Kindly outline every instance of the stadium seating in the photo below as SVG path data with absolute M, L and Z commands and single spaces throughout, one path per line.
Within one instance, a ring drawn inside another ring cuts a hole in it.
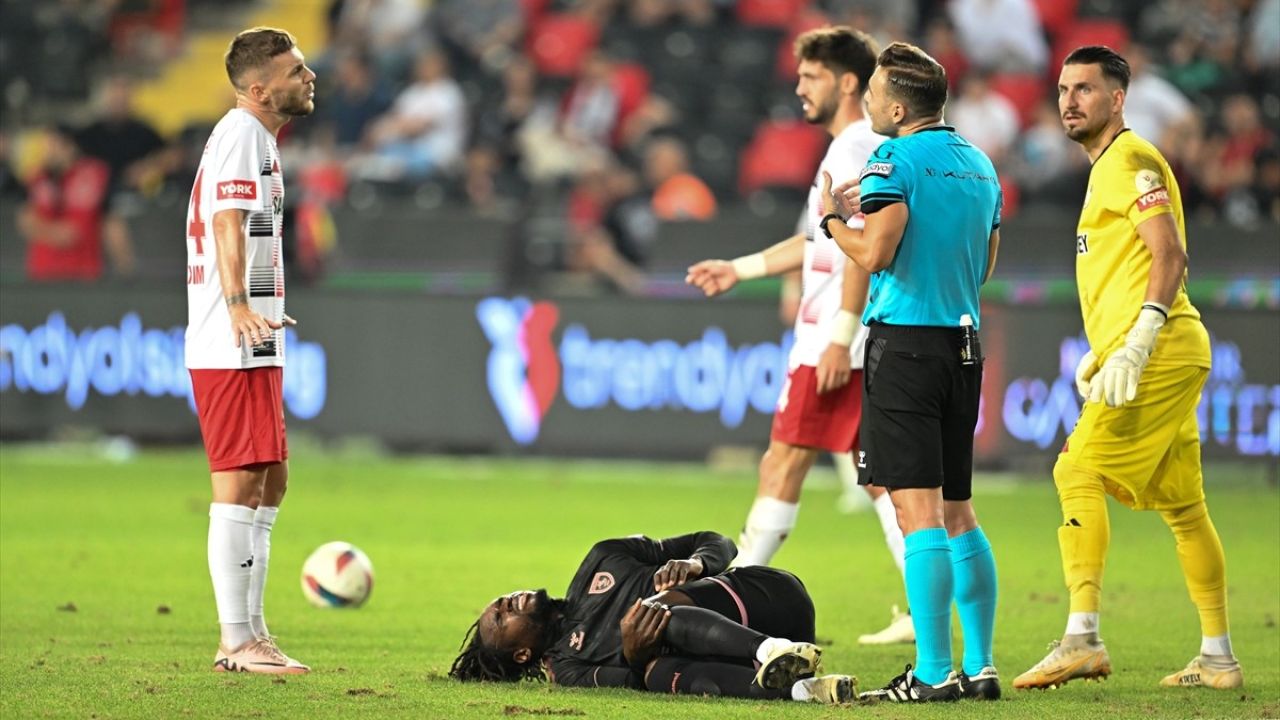
M 1069 27 L 1076 16 L 1079 0 L 1035 0 L 1034 3 L 1036 7 L 1042 27 L 1051 38 L 1058 36 L 1063 30 Z
M 744 197 L 766 187 L 808 188 L 812 183 L 815 172 L 828 140 L 822 131 L 802 121 L 768 122 L 761 125 L 741 157 L 739 191 Z
M 738 20 L 744 25 L 758 27 L 786 28 L 791 24 L 792 20 L 809 6 L 811 0 L 739 0 L 736 5 L 736 12 Z
M 526 44 L 527 51 L 540 73 L 557 78 L 572 77 L 578 70 L 587 56 L 598 44 L 600 32 L 596 24 L 584 16 L 570 13 L 557 13 L 544 15 L 530 28 Z
M 1039 74 L 1001 74 L 991 77 L 991 89 L 1008 99 L 1017 109 L 1021 127 L 1025 129 L 1033 123 L 1039 105 L 1045 97 L 1047 86 L 1044 78 Z
M 1106 45 L 1119 52 L 1123 53 L 1129 43 L 1129 33 L 1123 23 L 1117 20 L 1102 18 L 1090 18 L 1077 20 L 1064 28 L 1053 42 L 1052 61 L 1049 66 L 1049 73 L 1055 81 L 1063 61 L 1071 51 L 1079 47 L 1089 45 Z
M 830 21 L 824 14 L 816 10 L 810 10 L 799 14 L 787 25 L 786 34 L 777 48 L 775 73 L 777 78 L 787 83 L 794 83 L 797 78 L 797 63 L 794 53 L 794 43 L 801 34 L 810 30 L 828 25 Z

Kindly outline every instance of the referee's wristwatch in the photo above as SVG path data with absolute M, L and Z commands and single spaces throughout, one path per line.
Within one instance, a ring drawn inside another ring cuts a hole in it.
M 844 221 L 837 213 L 828 213 L 820 220 L 818 224 L 826 236 L 831 239 L 835 239 L 828 227 L 828 223 L 834 220 L 842 222 Z

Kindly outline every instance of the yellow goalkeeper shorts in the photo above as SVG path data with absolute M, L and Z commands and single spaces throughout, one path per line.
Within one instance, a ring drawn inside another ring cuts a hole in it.
M 1140 380 L 1135 400 L 1119 408 L 1111 408 L 1101 402 L 1084 404 L 1076 426 L 1068 438 L 1057 462 L 1076 471 L 1063 474 L 1068 483 L 1072 477 L 1100 476 L 1108 493 L 1129 507 L 1139 510 L 1159 510 L 1180 508 L 1204 499 L 1197 409 L 1209 369 L 1192 366 L 1148 366 Z

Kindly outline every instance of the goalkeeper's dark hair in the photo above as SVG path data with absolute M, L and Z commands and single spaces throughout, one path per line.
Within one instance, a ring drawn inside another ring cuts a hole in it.
M 847 26 L 835 26 L 814 29 L 801 34 L 794 43 L 794 54 L 797 60 L 818 62 L 838 76 L 846 72 L 852 73 L 858 78 L 860 91 L 865 91 L 875 69 L 879 46 L 875 39 L 863 32 Z
M 894 42 L 885 48 L 878 58 L 877 65 L 885 71 L 889 94 L 906 105 L 911 119 L 940 117 L 947 100 L 947 78 L 945 68 L 919 47 L 904 42 Z
M 247 89 L 244 79 L 245 74 L 265 68 L 276 55 L 288 52 L 296 46 L 296 40 L 289 32 L 280 29 L 261 26 L 241 31 L 230 43 L 224 57 L 226 72 L 233 86 L 239 90 Z
M 535 658 L 524 664 L 517 663 L 509 652 L 499 651 L 483 646 L 478 630 L 478 619 L 468 631 L 459 649 L 460 653 L 454 661 L 449 672 L 450 677 L 465 682 L 479 681 L 484 682 L 517 682 L 525 680 L 544 681 L 546 677 L 540 663 Z
M 1105 77 L 1117 83 L 1121 88 L 1127 92 L 1130 81 L 1131 71 L 1127 60 L 1114 50 L 1109 47 L 1101 45 L 1079 47 L 1072 51 L 1063 61 L 1063 65 L 1082 64 L 1097 64 Z

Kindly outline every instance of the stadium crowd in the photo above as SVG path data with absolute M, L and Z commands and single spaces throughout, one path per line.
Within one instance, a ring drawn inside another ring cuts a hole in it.
M 766 192 L 783 212 L 798 212 L 826 139 L 799 118 L 792 42 L 800 32 L 826 24 L 849 24 L 886 43 L 903 39 L 918 43 L 946 67 L 952 92 L 946 118 L 994 159 L 1004 184 L 1006 218 L 1031 203 L 1077 206 L 1088 163 L 1062 132 L 1053 88 L 1063 56 L 1075 46 L 1100 41 L 1126 53 L 1135 70 L 1127 102 L 1129 126 L 1159 146 L 1176 171 L 1189 216 L 1249 227 L 1280 217 L 1280 0 L 1163 0 L 1152 2 L 1090 0 L 341 0 L 328 3 L 328 46 L 306 50 L 318 77 L 317 114 L 286 129 L 292 173 L 304 188 L 292 196 L 329 204 L 371 194 L 407 195 L 428 211 L 443 204 L 467 206 L 484 216 L 512 218 L 552 212 L 565 220 L 560 266 L 597 275 L 623 291 L 638 287 L 647 251 L 663 221 L 710 219 L 728 205 Z M 209 127 L 202 124 L 165 139 L 129 109 L 130 70 L 176 56 L 190 20 L 208 0 L 69 0 L 41 3 L 6 2 L 0 29 L 5 121 L 0 129 L 0 192 L 18 198 L 67 169 L 56 151 L 37 163 L 18 147 L 42 125 L 73 141 L 81 163 L 105 162 L 110 179 L 99 206 L 81 224 L 93 238 L 105 238 L 117 271 L 128 273 L 127 219 L 140 202 L 169 188 L 185 197 Z

